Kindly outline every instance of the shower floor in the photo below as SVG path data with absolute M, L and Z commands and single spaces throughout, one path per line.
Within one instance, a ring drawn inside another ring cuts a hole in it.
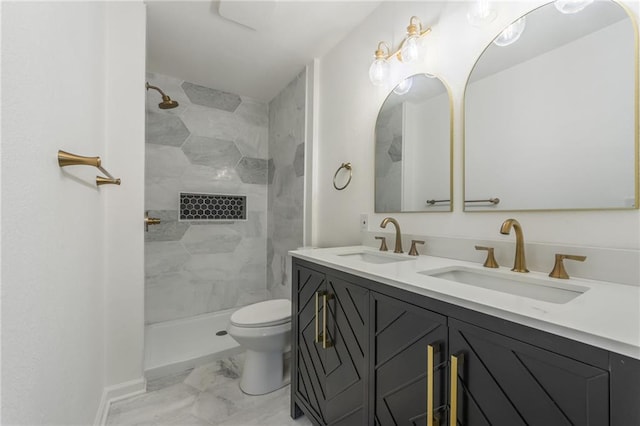
M 203 364 L 212 362 L 242 352 L 239 344 L 227 334 L 223 335 L 216 335 L 217 332 L 226 330 L 230 316 L 235 309 L 228 310 L 182 319 L 147 325 L 145 329 L 145 351 L 144 362 L 145 376 L 148 380 L 180 372 Z

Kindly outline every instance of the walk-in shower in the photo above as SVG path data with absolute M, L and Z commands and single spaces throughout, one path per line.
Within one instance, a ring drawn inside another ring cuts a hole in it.
M 232 338 L 219 332 L 226 330 L 231 313 L 241 307 L 265 300 L 290 298 L 290 266 L 287 262 L 287 252 L 303 245 L 304 130 L 306 97 L 306 74 L 304 70 L 270 102 L 199 85 L 170 76 L 157 73 L 147 73 L 148 88 L 161 87 L 181 103 L 178 109 L 157 108 L 153 101 L 147 103 L 146 118 L 145 209 L 162 221 L 145 233 L 145 368 L 148 378 L 182 370 L 241 350 Z

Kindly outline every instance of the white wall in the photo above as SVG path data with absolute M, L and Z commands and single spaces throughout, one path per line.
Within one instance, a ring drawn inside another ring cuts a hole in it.
M 467 77 L 475 61 L 485 47 L 501 29 L 521 15 L 544 3 L 544 1 L 497 3 L 498 18 L 485 29 L 469 26 L 466 21 L 466 2 L 385 2 L 331 52 L 321 59 L 320 74 L 319 149 L 317 174 L 318 192 L 317 233 L 313 244 L 319 246 L 334 246 L 360 243 L 359 213 L 369 213 L 369 229 L 377 230 L 383 215 L 374 215 L 373 132 L 377 113 L 390 88 L 376 88 L 368 81 L 368 71 L 377 42 L 384 40 L 397 46 L 402 37 L 410 16 L 415 15 L 434 30 L 426 39 L 427 55 L 425 63 L 406 70 L 398 79 L 417 72 L 429 72 L 439 75 L 450 86 L 454 100 L 454 213 L 394 214 L 399 220 L 404 232 L 431 235 L 513 240 L 513 236 L 501 236 L 498 231 L 501 223 L 508 217 L 514 216 L 522 223 L 527 241 L 620 248 L 640 248 L 640 214 L 638 210 L 618 211 L 487 213 L 462 213 L 462 98 Z M 354 177 L 350 186 L 345 191 L 335 191 L 331 185 L 333 174 L 341 162 L 352 161 Z M 638 19 L 638 3 L 623 2 L 634 14 Z
M 2 424 L 93 424 L 106 386 L 121 381 L 141 381 L 142 339 L 142 240 L 136 236 L 142 224 L 142 176 L 139 168 L 143 160 L 144 33 L 143 4 L 130 2 L 117 8 L 103 2 L 45 3 L 3 2 L 2 7 L 2 325 Z M 122 186 L 95 187 L 96 170 L 90 167 L 58 168 L 56 156 L 58 148 L 87 156 L 100 155 L 106 168 L 123 181 Z
M 126 2 L 109 2 L 107 9 L 107 41 L 106 104 L 107 133 L 105 159 L 111 173 L 116 173 L 122 180 L 122 187 L 110 188 L 107 198 L 105 237 L 106 251 L 106 367 L 105 384 L 110 390 L 108 398 L 144 389 L 143 368 L 144 336 L 144 238 L 143 233 L 145 157 L 144 144 L 145 96 L 146 8 L 141 0 Z

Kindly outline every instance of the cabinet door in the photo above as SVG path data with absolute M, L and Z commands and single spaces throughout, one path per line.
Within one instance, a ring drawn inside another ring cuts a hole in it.
M 325 275 L 319 272 L 299 266 L 294 266 L 292 297 L 294 315 L 292 319 L 293 332 L 292 375 L 292 416 L 297 417 L 298 413 L 294 402 L 299 401 L 304 408 L 306 413 L 321 423 L 325 423 L 323 413 L 325 394 L 325 387 L 323 367 L 322 350 L 316 342 L 316 321 L 320 320 L 322 306 L 319 302 L 319 296 L 324 293 L 326 285 Z
M 366 395 L 368 357 L 369 291 L 333 276 L 327 275 L 327 323 L 325 332 L 330 342 L 329 348 L 322 349 L 325 386 L 325 419 L 327 424 L 351 426 L 366 424 L 368 411 Z
M 368 359 L 368 337 L 369 291 L 340 279 L 300 266 L 294 266 L 294 294 L 293 345 L 294 353 L 292 391 L 292 416 L 297 418 L 296 401 L 300 403 L 304 412 L 320 424 L 353 426 L 366 424 L 367 414 L 366 383 Z
M 372 293 L 375 317 L 373 336 L 373 375 L 375 382 L 374 412 L 376 425 L 436 425 L 443 424 L 446 417 L 446 394 L 447 336 L 446 317 L 401 301 L 378 294 Z M 429 346 L 433 347 L 432 360 L 432 380 L 428 380 L 429 372 Z M 434 412 L 435 419 L 428 423 L 427 407 Z M 433 399 L 430 405 L 428 401 L 430 394 Z
M 451 357 L 451 387 L 453 391 L 450 397 L 451 415 L 457 415 L 456 424 L 468 426 L 482 425 L 505 426 L 528 425 L 554 426 L 569 425 L 609 425 L 609 372 L 557 354 L 450 318 L 449 323 L 449 346 Z M 457 368 L 453 365 L 457 359 Z

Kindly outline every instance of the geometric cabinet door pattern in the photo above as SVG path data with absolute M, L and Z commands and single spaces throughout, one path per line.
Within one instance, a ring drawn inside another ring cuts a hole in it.
M 307 268 L 294 268 L 294 290 L 298 290 L 292 295 L 295 299 L 293 302 L 297 309 L 292 318 L 295 322 L 294 327 L 297 331 L 296 335 L 298 341 L 292 356 L 297 367 L 292 373 L 293 389 L 297 397 L 305 403 L 309 411 L 325 423 L 323 412 L 323 401 L 325 397 L 325 384 L 319 372 L 322 364 L 321 355 L 317 347 L 316 338 L 315 322 L 318 314 L 323 314 L 316 311 L 316 294 L 323 292 L 326 286 L 325 275 Z
M 447 336 L 446 317 L 401 301 L 371 292 L 375 308 L 374 336 L 373 349 L 376 358 L 372 361 L 375 386 L 375 425 L 418 425 L 423 426 L 427 424 L 428 374 L 428 345 L 432 346 L 434 350 L 432 395 L 433 394 L 432 417 L 441 420 L 443 425 L 446 418 L 446 388 Z M 433 425 L 441 423 L 434 420 Z
M 606 425 L 609 421 L 609 372 L 560 355 L 454 319 L 449 320 L 449 345 L 451 355 L 458 356 L 457 395 L 453 396 L 452 408 L 457 405 L 457 424 L 471 426 L 481 425 L 506 426 L 529 425 L 552 426 L 575 425 Z
M 292 417 L 307 414 L 315 424 L 343 426 L 393 426 L 397 425 L 472 426 L 560 426 L 567 425 L 590 426 L 639 426 L 640 363 L 619 355 L 607 353 L 608 365 L 601 350 L 541 332 L 530 335 L 527 328 L 484 317 L 476 324 L 477 314 L 411 296 L 399 289 L 386 289 L 384 295 L 364 279 L 354 278 L 352 283 L 347 275 L 316 265 L 309 267 L 294 259 L 292 305 L 293 350 L 292 355 Z M 588 360 L 599 367 L 587 364 L 577 359 Z M 525 341 L 540 343 L 542 348 Z
M 296 316 L 298 348 L 295 354 L 297 369 L 293 378 L 296 396 L 305 403 L 315 417 L 324 424 L 349 426 L 366 424 L 367 411 L 365 393 L 365 378 L 367 365 L 368 339 L 369 291 L 336 278 L 305 268 L 295 268 L 297 286 L 296 303 L 298 311 Z

